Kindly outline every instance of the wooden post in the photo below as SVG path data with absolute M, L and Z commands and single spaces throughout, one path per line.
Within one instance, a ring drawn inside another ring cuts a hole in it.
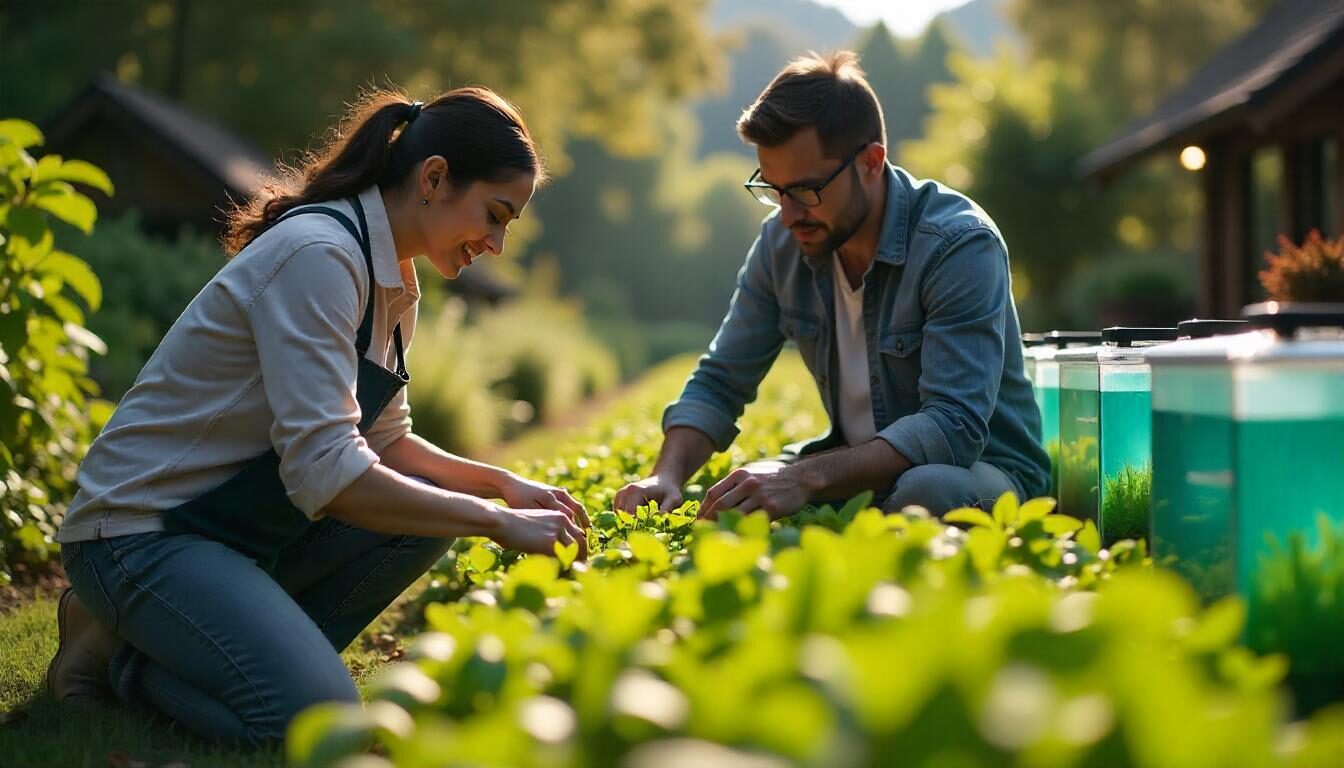
M 1283 157 L 1283 197 L 1285 234 L 1296 243 L 1303 243 L 1311 229 L 1326 229 L 1324 161 L 1324 140 L 1316 138 L 1304 140 L 1284 142 L 1281 146 Z
M 1336 237 L 1344 236 L 1344 129 L 1339 129 L 1334 136 L 1334 165 L 1332 177 L 1328 182 L 1333 184 L 1333 193 L 1332 230 L 1330 234 Z
M 1221 293 L 1219 280 L 1220 268 L 1220 255 L 1224 250 L 1221 242 L 1223 213 L 1222 178 L 1225 173 L 1226 158 L 1220 145 L 1206 146 L 1206 166 L 1200 171 L 1204 205 L 1202 228 L 1202 240 L 1197 281 L 1197 310 L 1200 317 L 1223 317 L 1223 308 L 1220 301 Z
M 1241 307 L 1250 299 L 1248 279 L 1251 269 L 1252 246 L 1251 241 L 1251 151 L 1234 145 L 1227 148 L 1226 166 L 1220 180 L 1220 250 L 1217 254 L 1220 292 L 1216 308 L 1220 316 L 1234 318 L 1239 316 Z

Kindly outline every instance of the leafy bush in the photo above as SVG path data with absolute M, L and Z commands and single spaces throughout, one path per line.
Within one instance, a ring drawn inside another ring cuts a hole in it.
M 1146 255 L 1116 253 L 1076 269 L 1069 279 L 1063 292 L 1071 321 L 1082 327 L 1103 327 L 1107 325 L 1172 325 L 1190 315 L 1194 294 L 1189 258 L 1173 253 Z
M 84 260 L 57 248 L 50 221 L 62 221 L 88 233 L 96 220 L 95 204 L 72 185 L 83 184 L 112 195 L 112 184 L 102 171 L 87 163 L 48 155 L 36 161 L 28 151 L 44 141 L 36 126 L 16 119 L 0 121 L 0 241 L 5 253 L 0 275 L 0 515 L 0 583 L 10 580 L 10 566 L 21 561 L 44 563 L 56 548 L 52 540 L 74 488 L 74 471 L 92 435 L 110 415 L 110 404 L 96 399 L 97 387 L 87 374 L 88 353 L 106 351 L 103 342 L 84 327 L 86 311 L 96 311 L 103 300 L 100 282 Z
M 1324 239 L 1319 230 L 1312 230 L 1303 244 L 1299 246 L 1283 235 L 1278 236 L 1282 252 L 1277 255 L 1268 252 L 1264 256 L 1269 267 L 1259 273 L 1259 279 L 1271 299 L 1281 301 L 1324 302 L 1344 302 L 1344 236 L 1331 240 Z
M 357 764 L 412 766 L 816 765 L 1211 765 L 1326 764 L 1344 712 L 1325 712 L 1304 729 L 1284 730 L 1276 685 L 1285 670 L 1280 657 L 1259 658 L 1237 644 L 1244 612 L 1235 598 L 1201 611 L 1190 587 L 1147 564 L 1143 545 L 1127 541 L 1102 551 L 1095 527 L 1053 512 L 1053 501 L 1002 498 L 991 513 L 967 508 L 936 522 L 918 508 L 885 517 L 860 496 L 842 508 L 810 508 L 786 521 L 727 512 L 715 523 L 696 521 L 697 501 L 675 510 L 610 511 L 611 494 L 621 480 L 646 474 L 658 449 L 656 413 L 690 366 L 682 360 L 656 372 L 642 389 L 595 428 L 523 471 L 572 488 L 593 515 L 588 563 L 574 562 L 575 548 L 557 549 L 557 558 L 519 557 L 481 539 L 459 541 L 437 570 L 434 600 L 425 607 L 429 630 L 413 642 L 407 663 L 392 666 L 374 685 L 369 707 L 324 705 L 305 712 L 291 726 L 287 751 L 295 765 L 330 765 L 377 743 Z M 787 355 L 742 421 L 741 445 L 715 459 L 694 481 L 700 486 L 722 476 L 732 464 L 777 452 L 783 442 L 814 433 L 819 407 L 796 355 Z
M 128 390 L 158 344 L 194 296 L 226 262 L 215 238 L 184 227 L 173 240 L 152 236 L 142 231 L 139 213 L 133 212 L 100 223 L 96 236 L 87 236 L 77 250 L 101 279 L 104 298 L 102 307 L 88 319 L 90 329 L 102 338 L 116 340 L 105 355 L 91 361 L 90 372 L 107 399 L 118 400 Z
M 538 421 L 562 417 L 585 399 L 614 386 L 620 377 L 614 358 L 592 338 L 577 309 L 550 295 L 532 293 L 496 308 L 486 308 L 468 324 L 465 305 L 458 299 L 447 299 L 435 316 L 422 317 L 407 363 L 412 375 L 409 394 L 416 432 L 452 452 L 472 453 L 514 435 Z

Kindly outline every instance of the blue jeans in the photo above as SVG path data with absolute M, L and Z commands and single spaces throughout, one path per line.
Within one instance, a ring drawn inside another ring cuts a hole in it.
M 274 570 L 264 571 L 252 559 L 223 544 L 195 534 L 145 533 L 63 544 L 61 558 L 76 594 L 92 613 L 125 641 L 114 655 L 108 671 L 113 688 L 120 700 L 157 709 L 204 739 L 244 747 L 257 747 L 282 741 L 291 718 L 308 706 L 325 701 L 359 702 L 359 693 L 339 655 L 387 606 L 445 553 L 452 539 L 391 535 L 355 528 L 329 517 L 313 523 L 301 538 L 283 550 Z
M 1022 489 L 1011 476 L 987 462 L 975 462 L 969 469 L 950 465 L 923 465 L 913 467 L 900 475 L 888 493 L 875 493 L 871 503 L 887 514 L 899 512 L 907 506 L 915 505 L 924 507 L 932 514 L 940 517 L 953 509 L 964 507 L 978 507 L 990 512 L 997 498 L 1007 491 L 1015 492 L 1021 502 L 1027 500 Z M 787 453 L 782 455 L 750 463 L 748 467 L 763 468 L 794 464 L 806 457 Z M 849 499 L 814 499 L 813 504 L 828 504 L 837 508 L 842 507 Z
M 990 511 L 1000 495 L 1012 490 L 1022 502 L 1027 500 L 1022 489 L 1012 477 L 998 468 L 986 462 L 975 462 L 969 468 L 947 465 L 923 465 L 910 468 L 898 478 L 890 494 L 881 504 L 883 512 L 897 512 L 909 505 L 923 506 L 933 514 L 940 517 L 953 509 L 964 507 L 977 507 Z

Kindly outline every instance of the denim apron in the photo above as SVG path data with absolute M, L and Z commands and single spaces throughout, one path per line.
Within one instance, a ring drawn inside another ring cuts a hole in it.
M 279 474 L 280 457 L 272 449 L 250 461 L 238 474 L 211 490 L 164 513 L 165 531 L 172 533 L 194 533 L 223 543 L 255 560 L 267 572 L 273 569 L 282 550 L 301 536 L 312 522 L 289 499 Z M 370 239 L 364 209 L 357 198 L 350 198 L 359 223 L 358 229 L 343 212 L 324 206 L 309 206 L 288 212 L 276 220 L 275 224 L 297 215 L 312 214 L 326 215 L 338 221 L 360 244 L 369 280 L 368 300 L 355 342 L 358 361 L 356 396 L 360 409 L 359 434 L 364 435 L 392 399 L 410 380 L 405 368 L 400 323 L 393 330 L 397 369 L 392 371 L 366 358 L 372 335 L 375 287 Z

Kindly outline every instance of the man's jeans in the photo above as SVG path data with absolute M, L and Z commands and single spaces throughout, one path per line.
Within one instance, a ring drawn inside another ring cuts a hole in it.
M 253 560 L 218 542 L 192 534 L 145 533 L 63 544 L 61 558 L 76 594 L 95 616 L 125 640 L 112 659 L 109 672 L 113 688 L 121 700 L 159 710 L 203 738 L 236 746 L 255 747 L 281 741 L 290 720 L 305 707 L 323 701 L 359 702 L 359 694 L 339 654 L 386 607 L 444 554 L 452 540 L 375 533 L 325 517 L 312 525 L 302 538 L 284 550 L 274 571 L 263 571 Z
M 1022 488 L 1011 476 L 989 463 L 976 461 L 970 468 L 947 465 L 924 465 L 913 467 L 902 474 L 887 493 L 876 493 L 871 503 L 886 513 L 894 513 L 912 505 L 925 507 L 931 513 L 940 517 L 953 509 L 964 507 L 978 507 L 987 511 L 992 509 L 999 496 L 1008 491 L 1014 492 L 1020 500 L 1025 500 Z M 767 469 L 792 464 L 804 457 L 787 453 L 782 455 L 750 463 L 748 467 Z M 847 499 L 819 500 L 813 503 L 841 507 Z

